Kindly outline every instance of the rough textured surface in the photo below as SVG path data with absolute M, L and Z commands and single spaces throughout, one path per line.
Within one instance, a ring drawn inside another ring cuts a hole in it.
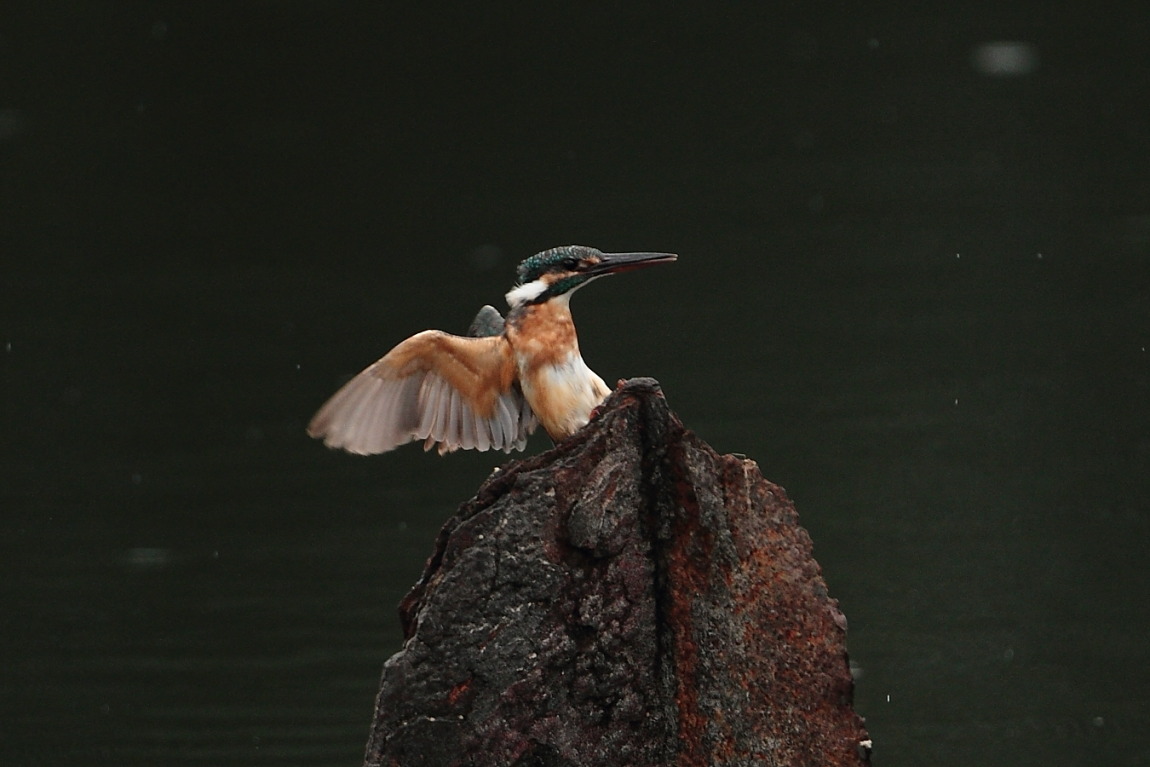
M 845 649 L 845 619 L 826 589 L 807 536 L 782 489 L 764 480 L 753 462 L 715 452 L 681 425 L 650 378 L 623 383 L 587 428 L 547 453 L 503 467 L 444 525 L 422 578 L 400 606 L 406 643 L 385 665 L 365 765 L 581 766 L 600 765 L 855 765 L 868 762 L 864 724 L 851 708 L 852 686 Z

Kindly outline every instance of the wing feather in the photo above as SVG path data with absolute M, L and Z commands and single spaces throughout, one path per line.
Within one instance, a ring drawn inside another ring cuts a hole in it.
M 490 449 L 492 443 L 491 436 L 491 429 L 490 427 L 491 419 L 477 419 L 474 421 L 476 432 L 476 447 L 479 451 L 484 452 Z
M 440 402 L 440 387 L 442 380 L 438 375 L 424 376 L 420 392 L 421 412 L 420 424 L 415 436 L 421 438 L 425 438 L 437 431 L 437 426 L 442 413 Z
M 446 411 L 447 420 L 445 426 L 444 434 L 452 434 L 457 433 L 460 428 L 463 415 L 461 411 L 462 407 L 461 401 L 458 392 L 453 389 L 449 389 L 448 394 L 448 405 Z M 460 446 L 466 448 L 466 444 Z
M 331 447 L 358 454 L 383 453 L 412 440 L 424 440 L 427 450 L 436 445 L 441 454 L 460 448 L 477 449 L 522 450 L 538 423 L 517 384 L 513 354 L 504 336 L 473 338 L 456 336 L 438 331 L 425 331 L 408 339 L 346 383 L 318 411 L 308 426 L 308 433 Z
M 493 444 L 502 444 L 508 431 L 506 427 L 506 407 L 503 402 L 503 398 L 501 396 L 496 402 L 495 412 L 489 422 L 491 429 L 492 440 Z

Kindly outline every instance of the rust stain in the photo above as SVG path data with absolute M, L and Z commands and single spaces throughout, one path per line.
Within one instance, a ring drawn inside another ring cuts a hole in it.
M 677 687 L 675 697 L 677 710 L 680 747 L 677 762 L 684 767 L 706 767 L 712 762 L 705 740 L 708 717 L 701 711 L 699 703 L 699 683 L 701 668 L 701 653 L 710 649 L 699 647 L 694 624 L 693 609 L 695 600 L 708 592 L 710 585 L 710 556 L 713 545 L 713 534 L 701 524 L 698 500 L 688 478 L 680 476 L 675 481 L 676 519 L 666 555 L 667 621 L 672 633 L 672 651 Z M 682 456 L 676 456 L 672 463 L 684 466 Z
M 466 695 L 472 686 L 473 681 L 473 677 L 468 677 L 467 679 L 456 684 L 447 694 L 447 701 L 453 707 L 457 706 Z

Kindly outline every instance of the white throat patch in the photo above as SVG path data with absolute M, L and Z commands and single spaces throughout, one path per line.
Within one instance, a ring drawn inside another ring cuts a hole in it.
M 547 289 L 548 285 L 541 280 L 536 280 L 523 285 L 517 286 L 507 293 L 505 297 L 509 306 L 513 308 L 533 300 L 543 293 Z

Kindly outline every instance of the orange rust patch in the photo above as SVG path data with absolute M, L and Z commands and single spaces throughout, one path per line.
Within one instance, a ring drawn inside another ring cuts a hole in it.
M 472 683 L 472 678 L 468 678 L 468 679 L 455 685 L 449 692 L 447 696 L 447 700 L 452 706 L 456 705 L 469 689 Z

